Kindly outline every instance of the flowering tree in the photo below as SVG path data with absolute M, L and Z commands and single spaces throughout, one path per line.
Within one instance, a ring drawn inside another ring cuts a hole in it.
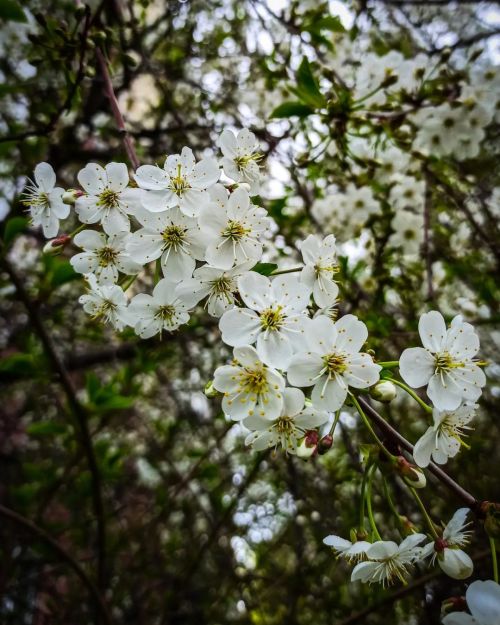
M 5 88 L 1 93 L 3 212 L 1 260 L 3 292 L 2 361 L 4 407 L 1 447 L 5 479 L 0 507 L 4 560 L 8 563 L 0 612 L 4 623 L 129 622 L 382 623 L 390 610 L 394 622 L 498 624 L 500 597 L 496 551 L 499 528 L 497 391 L 498 235 L 499 186 L 497 161 L 500 100 L 495 3 L 399 2 L 191 2 L 182 3 L 114 2 L 26 7 L 9 0 L 2 9 Z

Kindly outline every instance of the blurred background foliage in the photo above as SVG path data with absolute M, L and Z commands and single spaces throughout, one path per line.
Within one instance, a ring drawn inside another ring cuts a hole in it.
M 351 155 L 347 133 L 349 91 L 337 78 L 340 48 L 362 39 L 380 56 L 396 49 L 409 58 L 424 50 L 449 68 L 434 87 L 437 100 L 458 87 L 464 66 L 478 67 L 495 53 L 500 22 L 497 3 L 460 2 L 208 0 L 105 0 L 84 5 L 62 0 L 0 1 L 0 210 L 2 214 L 2 254 L 10 264 L 1 274 L 0 369 L 0 497 L 3 504 L 29 519 L 57 542 L 95 583 L 109 610 L 110 622 L 136 625 L 222 623 L 346 625 L 352 623 L 438 624 L 441 601 L 464 588 L 438 571 L 418 570 L 408 586 L 384 588 L 348 584 L 349 567 L 335 559 L 321 541 L 330 532 L 346 536 L 357 521 L 361 472 L 359 445 L 370 439 L 347 408 L 330 452 L 307 462 L 282 454 L 252 452 L 244 447 L 242 432 L 223 417 L 217 399 L 207 399 L 202 388 L 229 355 L 213 319 L 198 312 L 178 333 L 141 342 L 129 329 L 119 335 L 87 318 L 77 301 L 84 287 L 65 256 L 44 256 L 41 233 L 30 228 L 19 198 L 27 176 L 42 159 L 52 164 L 64 186 L 71 187 L 79 169 L 91 161 L 127 160 L 106 99 L 94 52 L 102 46 L 110 63 L 116 93 L 141 161 L 156 162 L 188 145 L 199 155 L 209 154 L 224 127 L 249 127 L 263 144 L 268 180 L 260 201 L 276 221 L 275 236 L 267 242 L 266 261 L 294 264 L 297 254 L 294 242 L 312 232 L 343 234 L 314 211 L 315 202 L 328 196 L 330 186 L 370 186 L 388 212 L 388 191 L 373 177 L 373 161 Z M 499 186 L 499 123 L 492 123 L 480 154 L 472 160 L 427 158 L 423 165 L 431 214 L 430 237 L 422 254 L 410 260 L 387 247 L 389 217 L 375 218 L 349 239 L 341 257 L 342 312 L 357 313 L 370 327 L 370 347 L 381 361 L 396 359 L 403 347 L 417 344 L 416 322 L 421 312 L 435 306 L 450 317 L 461 312 L 479 328 L 490 381 L 470 449 L 448 464 L 449 472 L 479 499 L 499 500 L 498 369 L 493 363 L 497 343 L 499 242 L 496 218 L 484 200 Z M 2 516 L 0 524 L 0 621 L 8 625 L 85 624 L 105 621 L 88 589 L 61 554 L 32 529 Z M 418 408 L 401 397 L 384 414 L 413 442 L 426 428 Z M 423 496 L 436 518 L 446 519 L 461 504 L 432 480 Z M 486 538 L 480 527 L 470 548 L 479 580 L 491 577 Z M 380 484 L 375 484 L 375 513 L 385 536 L 398 536 Z M 393 476 L 389 478 L 398 509 L 418 526 L 422 522 L 414 503 Z M 404 120 L 375 117 L 370 123 L 373 136 L 397 137 Z M 314 150 L 325 137 L 333 140 L 336 149 Z M 478 202 L 473 215 L 464 200 L 473 196 Z M 464 236 L 457 236 L 463 222 L 469 226 Z

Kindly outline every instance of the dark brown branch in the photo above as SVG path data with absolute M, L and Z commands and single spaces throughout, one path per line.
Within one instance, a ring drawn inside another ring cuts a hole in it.
M 105 602 L 96 585 L 78 562 L 55 540 L 44 530 L 23 516 L 12 510 L 0 504 L 0 515 L 16 524 L 38 538 L 43 542 L 51 547 L 59 556 L 64 561 L 69 565 L 82 581 L 89 591 L 95 600 L 101 614 L 106 625 L 111 625 L 111 620 Z
M 31 300 L 24 286 L 23 282 L 8 259 L 4 257 L 1 260 L 1 264 L 9 276 L 16 289 L 19 298 L 25 306 L 32 326 L 37 335 L 66 395 L 69 405 L 77 423 L 80 436 L 80 442 L 86 457 L 91 476 L 93 509 L 96 518 L 97 530 L 97 550 L 98 572 L 97 576 L 99 587 L 104 591 L 106 584 L 106 537 L 104 508 L 103 504 L 101 478 L 93 447 L 85 409 L 78 400 L 74 386 L 62 360 L 56 350 L 39 314 L 37 307 Z
M 118 104 L 109 72 L 107 62 L 101 50 L 97 47 L 96 54 L 104 84 L 105 91 L 110 103 L 111 110 L 121 137 L 130 162 L 135 170 L 139 167 L 139 162 L 132 139 L 126 128 L 125 123 Z
M 406 439 L 395 429 L 374 409 L 370 405 L 364 398 L 358 396 L 358 401 L 365 412 L 384 434 L 408 453 L 413 454 L 413 445 Z M 432 462 L 428 465 L 428 470 L 451 491 L 469 507 L 475 511 L 477 510 L 478 502 L 475 497 L 456 482 L 444 471 Z

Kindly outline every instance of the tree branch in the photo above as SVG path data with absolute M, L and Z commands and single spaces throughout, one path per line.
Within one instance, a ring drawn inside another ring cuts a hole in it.
M 51 547 L 73 570 L 83 582 L 95 600 L 97 605 L 106 625 L 111 625 L 111 620 L 103 597 L 94 583 L 82 567 L 65 549 L 44 530 L 26 518 L 9 508 L 0 504 L 0 515 L 13 522 L 29 532 Z

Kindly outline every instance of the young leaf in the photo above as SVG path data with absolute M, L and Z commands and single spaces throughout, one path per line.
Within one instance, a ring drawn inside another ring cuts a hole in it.
M 262 275 L 267 276 L 271 275 L 278 267 L 278 265 L 274 263 L 257 263 L 251 270 Z
M 314 112 L 314 109 L 307 105 L 297 101 L 293 101 L 289 102 L 285 102 L 274 109 L 270 116 L 272 118 L 286 118 L 296 116 L 301 118 L 306 117 Z

